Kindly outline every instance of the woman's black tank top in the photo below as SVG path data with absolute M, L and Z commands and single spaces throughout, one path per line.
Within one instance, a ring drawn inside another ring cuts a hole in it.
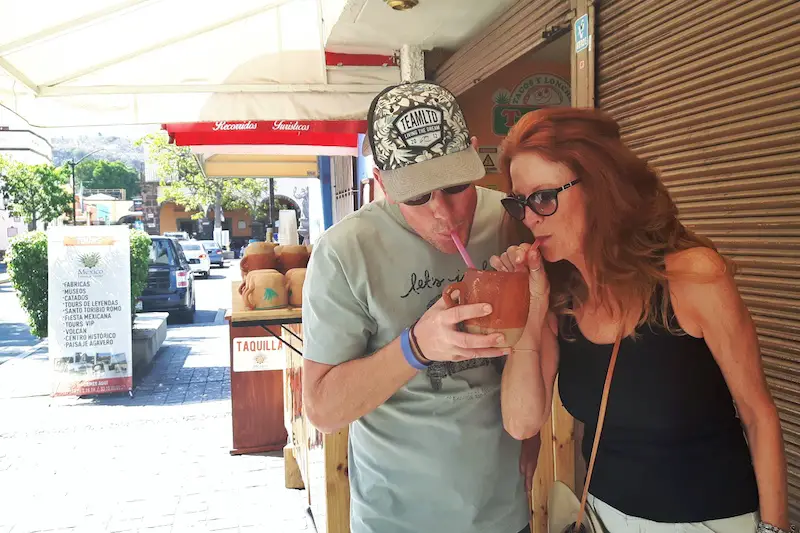
M 742 425 L 737 415 L 731 395 L 720 370 L 704 340 L 685 335 L 672 335 L 662 328 L 644 326 L 637 330 L 639 337 L 622 340 L 610 389 L 605 422 L 598 449 L 590 490 L 594 496 L 626 514 L 659 522 L 680 523 L 725 518 L 756 511 L 759 503 L 755 476 Z M 593 344 L 585 338 L 572 317 L 567 317 L 567 326 L 574 340 L 559 339 L 560 353 L 558 387 L 564 406 L 572 416 L 585 424 L 582 452 L 587 463 L 591 453 L 601 396 L 613 346 Z

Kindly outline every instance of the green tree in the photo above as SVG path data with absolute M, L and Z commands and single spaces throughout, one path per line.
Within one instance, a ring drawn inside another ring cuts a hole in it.
M 268 186 L 266 180 L 255 178 L 244 178 L 236 180 L 236 189 L 233 193 L 233 198 L 229 207 L 233 209 L 242 209 L 247 210 L 253 220 L 262 220 L 268 218 L 269 212 L 269 208 L 266 200 L 268 196 Z
M 141 184 L 137 171 L 123 162 L 102 160 L 90 160 L 86 159 L 75 167 L 76 184 L 82 184 L 85 189 L 125 189 L 127 200 L 136 197 L 141 191 Z
M 161 180 L 162 194 L 157 201 L 171 201 L 181 206 L 188 212 L 193 212 L 192 218 L 197 219 L 206 217 L 209 209 L 213 206 L 217 206 L 217 211 L 246 207 L 248 203 L 243 197 L 251 198 L 255 193 L 256 189 L 264 187 L 263 181 L 251 178 L 205 178 L 197 161 L 189 148 L 171 144 L 165 134 L 153 133 L 137 141 L 137 145 L 144 145 L 149 154 L 149 161 L 156 165 Z M 218 228 L 221 224 L 220 213 L 215 213 L 215 224 Z
M 235 180 L 236 189 L 233 193 L 234 199 L 231 204 L 231 208 L 236 209 L 243 209 L 247 210 L 253 220 L 266 221 L 269 225 L 273 225 L 274 221 L 270 218 L 269 201 L 269 191 L 268 180 L 261 178 L 244 178 Z M 273 207 L 272 215 L 276 221 L 281 210 L 294 209 L 294 206 L 281 196 L 277 195 L 272 201 Z M 298 211 L 298 220 L 300 215 Z
M 0 176 L 2 176 L 1 192 L 7 200 L 7 207 L 13 216 L 23 217 L 30 230 L 35 230 L 37 222 L 49 223 L 64 214 L 71 214 L 73 198 L 69 191 L 68 185 L 70 174 L 63 168 L 57 168 L 49 164 L 29 165 L 13 161 L 0 157 Z

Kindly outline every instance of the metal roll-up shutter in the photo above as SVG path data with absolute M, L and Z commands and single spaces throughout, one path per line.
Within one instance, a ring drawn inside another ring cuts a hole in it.
M 658 171 L 678 204 L 682 221 L 697 232 L 711 238 L 724 254 L 738 262 L 738 285 L 757 325 L 765 370 L 781 416 L 788 462 L 792 520 L 800 520 L 800 268 L 800 116 L 800 4 L 795 0 L 732 0 L 724 2 L 699 2 L 695 0 L 620 0 L 600 2 L 597 20 L 597 104 L 619 120 L 625 141 Z
M 436 82 L 446 87 L 457 96 L 523 55 L 543 45 L 547 41 L 542 34 L 557 27 L 569 28 L 570 0 L 542 0 L 538 1 L 520 0 L 514 4 L 485 30 L 467 43 L 436 70 Z
M 358 197 L 358 190 L 355 184 L 355 171 L 354 158 L 349 156 L 332 156 L 331 160 L 333 207 L 333 218 L 334 224 L 357 209 Z

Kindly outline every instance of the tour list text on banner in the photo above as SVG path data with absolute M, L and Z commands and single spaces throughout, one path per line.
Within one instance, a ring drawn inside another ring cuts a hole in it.
M 130 391 L 132 387 L 132 359 L 130 281 L 130 238 L 127 226 L 92 226 L 86 227 L 63 226 L 51 228 L 48 233 L 48 256 L 49 272 L 48 305 L 49 353 L 53 371 L 53 395 L 82 395 Z

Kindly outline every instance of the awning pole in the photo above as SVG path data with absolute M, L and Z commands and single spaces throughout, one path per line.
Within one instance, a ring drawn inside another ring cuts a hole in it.
M 271 228 L 270 235 L 270 240 L 272 239 L 272 235 L 274 235 L 275 231 L 274 203 L 274 179 L 269 177 L 269 215 Z

